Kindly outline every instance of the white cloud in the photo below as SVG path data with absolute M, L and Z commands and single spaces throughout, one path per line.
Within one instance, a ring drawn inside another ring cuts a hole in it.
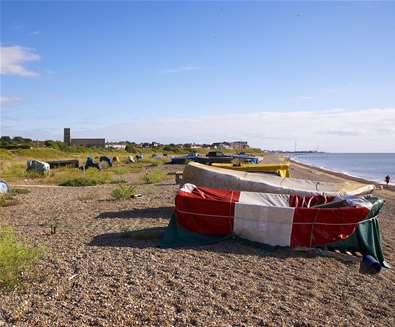
M 23 99 L 22 97 L 14 96 L 0 96 L 0 106 L 3 108 L 5 106 L 17 103 L 22 101 Z
M 7 47 L 0 47 L 0 73 L 4 75 L 15 75 L 27 77 L 34 77 L 39 75 L 37 72 L 24 67 L 25 63 L 33 61 L 37 61 L 41 58 L 34 49 L 18 46 L 11 46 Z
M 159 118 L 155 120 L 140 120 L 128 123 L 111 126 L 88 132 L 88 134 L 98 133 L 114 140 L 126 139 L 140 141 L 157 140 L 163 142 L 210 142 L 228 140 L 247 140 L 250 144 L 268 149 L 274 149 L 293 150 L 295 140 L 299 150 L 306 149 L 317 149 L 335 152 L 395 152 L 395 144 L 391 140 L 395 140 L 395 107 L 393 108 L 375 108 L 356 111 L 338 110 L 283 112 L 263 112 L 240 114 L 230 114 L 184 118 Z
M 35 30 L 35 31 L 30 32 L 30 36 L 31 35 L 35 36 L 40 34 L 41 32 L 39 30 Z
M 177 117 L 166 117 L 150 119 L 137 119 L 130 122 L 110 125 L 101 120 L 93 125 L 96 127 L 78 131 L 78 135 L 85 137 L 103 136 L 108 140 L 129 140 L 138 142 L 154 140 L 165 143 L 181 143 L 194 142 L 209 143 L 217 141 L 247 140 L 251 146 L 258 146 L 266 149 L 293 150 L 296 141 L 298 150 L 312 149 L 333 152 L 395 152 L 395 107 L 390 108 L 375 108 L 353 111 L 342 109 L 335 109 L 315 111 L 270 112 L 266 111 L 252 113 L 211 115 L 207 116 Z M 32 131 L 25 124 L 25 131 L 19 121 L 17 131 L 6 127 L 4 133 L 11 135 L 21 135 L 34 138 L 57 138 L 62 132 L 61 124 L 54 132 L 49 128 Z M 71 125 L 75 131 L 84 124 L 77 121 Z M 49 122 L 44 125 L 51 126 Z
M 164 74 L 178 73 L 192 71 L 201 70 L 201 67 L 192 65 L 183 65 L 185 66 L 181 66 L 168 69 L 163 70 L 159 73 Z

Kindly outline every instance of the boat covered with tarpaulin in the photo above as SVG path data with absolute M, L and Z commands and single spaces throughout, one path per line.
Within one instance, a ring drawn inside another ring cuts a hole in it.
M 261 174 L 239 171 L 204 165 L 192 162 L 185 166 L 183 173 L 183 183 L 191 183 L 199 186 L 222 189 L 256 192 L 279 193 L 284 193 L 289 194 L 296 193 L 302 195 L 325 195 L 329 196 L 344 195 L 355 195 L 371 193 L 374 189 L 374 185 L 364 184 L 358 182 L 350 181 L 334 183 L 330 182 L 314 181 L 291 178 L 284 178 L 270 174 Z
M 379 223 L 377 217 L 384 203 L 382 199 L 368 195 L 363 197 L 349 196 L 295 195 L 248 192 L 200 187 L 190 184 L 184 184 L 177 194 L 175 202 L 175 211 L 161 242 L 162 247 L 192 246 L 215 243 L 236 236 L 243 240 L 272 247 L 307 248 L 319 247 L 332 248 L 347 251 L 357 251 L 363 254 L 373 256 L 381 265 L 386 266 L 382 249 Z
M 247 163 L 233 164 L 227 164 L 213 163 L 212 166 L 220 168 L 228 169 L 240 171 L 259 173 L 271 173 L 277 175 L 281 177 L 290 177 L 289 168 L 290 170 L 290 163 L 270 164 L 251 164 Z

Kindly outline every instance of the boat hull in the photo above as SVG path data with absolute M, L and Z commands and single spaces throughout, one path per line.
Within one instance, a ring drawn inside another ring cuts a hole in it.
M 343 195 L 355 195 L 371 193 L 374 189 L 374 185 L 369 185 L 351 181 L 339 183 L 335 183 L 305 180 L 290 178 L 284 178 L 269 174 L 259 174 L 220 168 L 212 166 L 204 165 L 192 162 L 185 166 L 183 174 L 183 182 L 205 187 L 229 190 L 234 190 L 256 192 L 314 195 L 326 195 L 330 196 Z
M 239 165 L 229 164 L 223 164 L 213 163 L 212 166 L 225 169 L 229 169 L 238 171 L 242 171 L 254 173 L 271 173 L 277 175 L 281 177 L 290 177 L 289 169 L 291 164 L 243 164 Z

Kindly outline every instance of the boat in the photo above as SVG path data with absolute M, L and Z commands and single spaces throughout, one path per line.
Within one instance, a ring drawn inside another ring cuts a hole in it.
M 277 246 L 295 248 L 330 247 L 335 245 L 336 249 L 358 251 L 363 254 L 373 255 L 376 259 L 384 265 L 384 259 L 382 251 L 379 227 L 377 217 L 384 203 L 382 199 L 368 195 L 363 197 L 351 196 L 339 196 L 280 194 L 249 192 L 202 187 L 187 183 L 179 191 L 175 200 L 175 212 L 162 241 L 162 246 L 167 247 L 182 245 L 194 245 L 214 243 L 234 236 L 255 244 L 263 244 L 273 247 Z
M 277 175 L 281 177 L 290 177 L 289 168 L 290 170 L 290 163 L 274 164 L 250 164 L 246 163 L 236 164 L 227 164 L 213 163 L 212 166 L 220 168 L 229 169 L 238 171 L 242 171 L 258 173 L 271 173 Z
M 269 174 L 260 174 L 221 168 L 217 167 L 204 165 L 194 162 L 190 162 L 185 167 L 183 173 L 183 183 L 189 183 L 204 187 L 255 192 L 280 193 L 306 195 L 324 195 L 328 196 L 345 195 L 355 195 L 371 193 L 374 189 L 374 185 L 361 183 L 352 181 L 348 181 L 335 183 L 331 182 L 314 181 L 291 178 L 285 178 Z
M 259 162 L 259 158 L 255 156 L 249 155 L 245 153 L 239 153 L 241 154 L 236 154 L 232 155 L 233 159 L 238 160 L 242 162 L 254 164 L 258 164 Z
M 171 157 L 171 164 L 185 164 L 191 161 L 194 162 L 198 162 L 202 164 L 206 164 L 209 165 L 215 163 L 231 163 L 234 157 L 230 156 L 222 155 L 214 156 L 216 155 L 207 156 L 203 157 L 196 153 L 190 153 L 185 156 L 175 157 Z
M 174 157 L 171 158 L 171 164 L 185 164 L 190 161 L 197 162 L 203 164 L 211 165 L 215 163 L 229 164 L 236 160 L 244 163 L 248 163 L 257 164 L 259 161 L 258 157 L 248 155 L 243 153 L 239 154 L 225 154 L 219 151 L 209 151 L 206 156 L 202 156 L 197 153 L 190 153 L 184 156 Z

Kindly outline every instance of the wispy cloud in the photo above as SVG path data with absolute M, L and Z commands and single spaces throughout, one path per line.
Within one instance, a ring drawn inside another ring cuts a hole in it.
M 323 134 L 337 136 L 359 136 L 365 133 L 365 130 L 353 130 L 343 129 L 337 130 L 327 129 L 329 130 L 324 130 L 316 132 L 319 134 Z
M 1 58 L 0 67 L 0 74 L 5 75 L 14 75 L 26 77 L 35 77 L 39 75 L 39 73 L 24 66 L 27 62 L 36 61 L 40 60 L 40 56 L 36 52 L 34 49 L 24 47 L 15 45 L 15 46 L 4 47 L 0 47 L 0 54 Z
M 179 73 L 193 71 L 201 70 L 202 69 L 200 66 L 190 65 L 183 65 L 185 66 L 180 66 L 172 68 L 161 70 L 160 73 L 163 74 Z
M 22 97 L 14 96 L 0 96 L 0 107 L 3 108 L 7 106 L 21 102 L 23 99 Z
M 184 142 L 208 142 L 238 139 L 248 140 L 250 144 L 269 149 L 278 149 L 293 150 L 295 139 L 301 149 L 314 149 L 319 148 L 326 151 L 341 152 L 356 152 L 360 151 L 385 152 L 395 152 L 395 147 L 388 139 L 395 139 L 395 108 L 374 108 L 356 111 L 342 110 L 303 111 L 291 112 L 263 112 L 236 114 L 227 114 L 212 116 L 198 116 L 185 118 L 167 117 L 154 120 L 143 120 L 101 128 L 96 131 L 113 139 L 132 139 L 139 134 L 139 141 L 152 140 L 173 143 Z M 388 133 L 382 134 L 381 129 L 385 129 Z M 369 125 L 369 131 L 365 130 Z
M 35 36 L 39 35 L 41 33 L 40 30 L 37 30 L 33 31 L 29 33 L 30 35 Z
M 310 111 L 299 111 L 277 112 L 268 111 L 234 114 L 224 114 L 201 116 L 197 115 L 188 117 L 159 117 L 155 119 L 139 119 L 118 124 L 107 124 L 102 120 L 85 130 L 80 132 L 81 136 L 88 136 L 97 135 L 104 136 L 109 140 L 130 140 L 138 142 L 155 140 L 166 143 L 180 143 L 195 142 L 208 143 L 217 141 L 243 139 L 248 141 L 251 145 L 269 149 L 293 150 L 295 140 L 297 144 L 297 149 L 317 149 L 334 152 L 395 152 L 395 147 L 391 140 L 395 138 L 395 107 L 387 108 L 373 108 L 354 111 L 343 109 L 334 109 Z M 61 125 L 54 131 L 44 127 L 40 130 L 30 130 L 31 121 L 23 127 L 20 121 L 14 128 L 2 128 L 7 135 L 23 135 L 34 138 L 56 138 L 61 136 L 62 129 Z M 82 117 L 71 124 L 76 131 L 79 126 L 83 126 Z M 48 121 L 45 126 L 56 126 L 56 121 Z

